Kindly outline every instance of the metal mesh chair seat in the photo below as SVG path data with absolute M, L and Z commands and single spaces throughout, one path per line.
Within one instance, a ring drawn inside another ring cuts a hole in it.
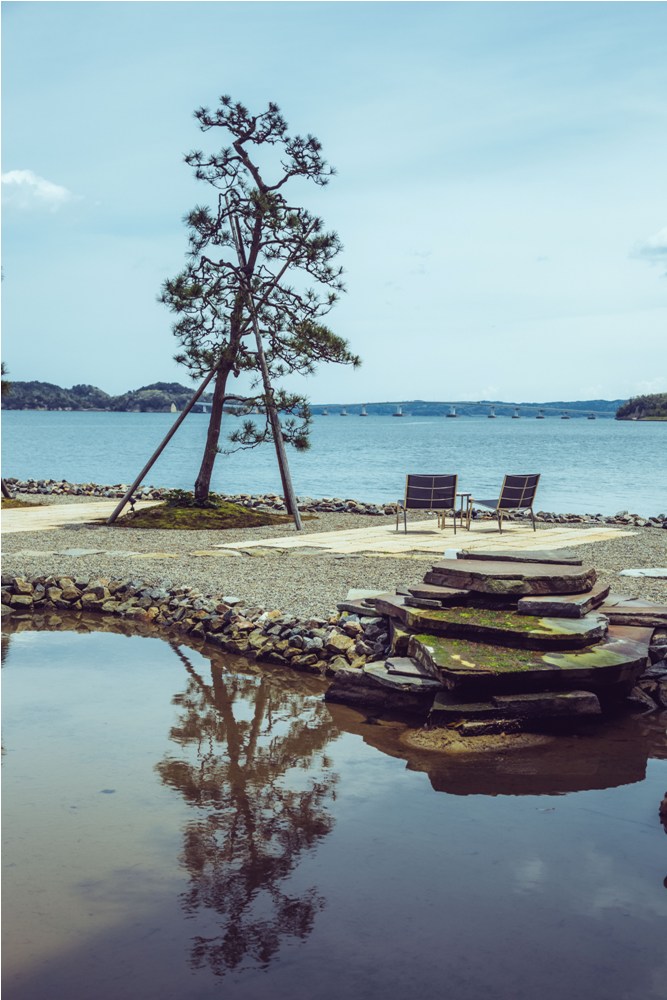
M 396 530 L 398 530 L 400 513 L 403 513 L 404 529 L 407 533 L 407 526 L 406 513 L 408 509 L 430 511 L 436 512 L 438 519 L 438 526 L 444 530 L 446 512 L 452 512 L 453 518 L 454 530 L 456 534 L 456 520 L 455 515 L 457 484 L 458 476 L 449 474 L 435 475 L 409 474 L 406 478 L 406 486 L 404 498 L 397 501 L 396 520 Z
M 533 529 L 536 530 L 533 506 L 536 493 L 540 478 L 540 474 L 531 474 L 527 475 L 505 475 L 499 497 L 487 500 L 483 499 L 471 498 L 468 515 L 468 527 L 469 527 L 472 508 L 476 506 L 492 510 L 497 516 L 500 532 L 502 532 L 502 522 L 503 514 L 518 511 L 528 511 L 532 520 Z

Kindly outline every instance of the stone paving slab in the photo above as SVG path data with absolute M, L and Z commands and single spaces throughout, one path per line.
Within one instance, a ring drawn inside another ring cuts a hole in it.
M 451 531 L 442 531 L 426 522 L 412 522 L 407 533 L 398 532 L 388 524 L 303 535 L 295 532 L 277 538 L 219 544 L 219 548 L 250 551 L 254 548 L 285 550 L 316 547 L 326 553 L 366 553 L 401 557 L 422 552 L 432 554 L 451 553 L 454 558 L 458 552 L 482 547 L 488 554 L 508 551 L 515 555 L 519 550 L 534 551 L 536 546 L 536 533 L 529 527 L 515 522 L 507 525 L 502 534 L 492 525 L 473 523 L 470 530 L 460 530 L 455 537 Z M 572 528 L 556 526 L 543 529 L 538 534 L 539 542 L 548 544 L 550 550 L 607 540 L 637 533 L 626 529 L 604 527 L 586 528 Z
M 68 525 L 104 521 L 112 514 L 118 504 L 118 499 L 113 500 L 102 500 L 80 503 L 69 503 L 45 505 L 40 507 L 8 509 L 2 511 L 2 532 L 8 534 L 57 529 Z M 138 501 L 134 507 L 138 510 L 157 505 L 158 501 Z

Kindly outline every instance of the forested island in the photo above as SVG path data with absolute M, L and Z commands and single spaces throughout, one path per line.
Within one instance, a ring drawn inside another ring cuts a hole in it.
M 667 392 L 633 397 L 619 407 L 616 414 L 616 420 L 667 421 Z
M 12 381 L 9 392 L 2 396 L 2 408 L 14 410 L 85 410 L 139 412 L 165 412 L 182 410 L 191 398 L 195 390 L 177 383 L 158 382 L 114 396 L 92 385 L 82 384 L 66 389 L 51 383 L 36 381 Z M 205 403 L 211 398 L 205 394 L 201 401 Z

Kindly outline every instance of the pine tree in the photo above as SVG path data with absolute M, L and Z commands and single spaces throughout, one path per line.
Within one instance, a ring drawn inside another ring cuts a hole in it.
M 358 366 L 361 360 L 350 351 L 347 342 L 322 323 L 343 290 L 342 269 L 335 261 L 342 248 L 337 233 L 325 231 L 323 221 L 305 208 L 291 204 L 284 191 L 289 181 L 304 179 L 324 187 L 334 173 L 323 157 L 320 143 L 314 136 L 289 136 L 286 122 L 273 102 L 262 114 L 252 115 L 244 106 L 223 95 L 216 111 L 200 108 L 194 113 L 202 133 L 221 128 L 232 141 L 217 153 L 191 152 L 184 158 L 198 179 L 208 183 L 217 194 L 214 206 L 197 205 L 186 217 L 190 253 L 183 271 L 163 284 L 161 299 L 177 316 L 173 331 L 181 347 L 175 359 L 187 367 L 194 377 L 202 377 L 215 369 L 211 414 L 203 458 L 195 486 L 195 497 L 201 501 L 207 499 L 219 440 L 229 377 L 251 372 L 251 396 L 246 398 L 245 412 L 267 411 L 266 391 L 262 384 L 252 319 L 253 301 L 271 383 L 288 374 L 312 374 L 320 361 Z M 307 448 L 310 414 L 306 397 L 277 389 L 274 400 L 281 413 L 284 440 L 299 449 Z M 229 439 L 239 447 L 250 447 L 273 438 L 269 419 L 262 425 L 248 419 Z M 236 236 L 240 237 L 241 259 L 237 253 Z

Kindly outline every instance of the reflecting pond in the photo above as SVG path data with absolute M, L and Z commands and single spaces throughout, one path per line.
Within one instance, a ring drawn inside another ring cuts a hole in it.
M 91 631 L 83 619 L 41 632 L 25 620 L 5 639 L 3 685 L 4 986 L 10 999 L 141 1000 L 384 998 L 444 995 L 455 1000 L 561 1000 L 564 995 L 595 1000 L 664 998 L 666 985 L 667 841 L 657 810 L 667 787 L 665 717 L 647 716 L 618 720 L 521 750 L 450 756 L 405 748 L 403 723 L 371 720 L 348 708 L 322 702 L 323 681 L 144 635 Z

